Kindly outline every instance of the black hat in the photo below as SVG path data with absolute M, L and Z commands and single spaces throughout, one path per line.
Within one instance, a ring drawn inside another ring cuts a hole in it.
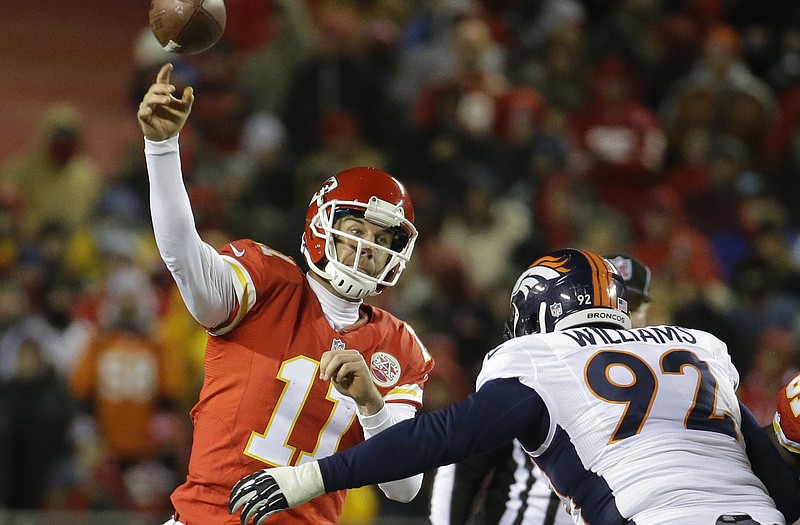
M 623 254 L 614 254 L 605 256 L 617 269 L 625 281 L 626 291 L 630 294 L 636 294 L 642 297 L 646 301 L 650 301 L 650 292 L 651 272 L 648 266 L 647 266 L 637 259 L 631 256 Z

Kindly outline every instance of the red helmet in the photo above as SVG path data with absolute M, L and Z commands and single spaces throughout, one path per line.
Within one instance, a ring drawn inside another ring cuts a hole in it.
M 339 293 L 348 298 L 357 299 L 380 292 L 384 286 L 394 286 L 410 258 L 418 232 L 413 224 L 414 217 L 413 204 L 403 185 L 386 172 L 371 167 L 356 167 L 344 171 L 326 180 L 310 201 L 301 246 L 301 250 L 311 270 L 330 282 Z M 359 252 L 363 246 L 369 246 L 374 250 L 388 252 L 390 259 L 378 275 L 373 276 L 358 270 L 358 257 L 351 266 L 338 261 L 333 235 L 357 242 Z M 357 215 L 374 224 L 394 230 L 395 235 L 391 247 L 382 246 L 335 228 L 336 221 L 346 215 Z

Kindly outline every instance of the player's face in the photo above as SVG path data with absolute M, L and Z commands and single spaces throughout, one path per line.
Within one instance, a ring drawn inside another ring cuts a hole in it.
M 335 236 L 336 248 L 339 262 L 352 266 L 357 257 L 359 270 L 374 277 L 384 268 L 389 258 L 388 251 L 375 249 L 371 245 L 361 244 L 360 254 L 357 241 L 339 236 Z M 349 216 L 341 219 L 336 223 L 336 228 L 349 234 L 382 247 L 389 248 L 394 238 L 394 234 L 392 230 L 376 225 L 362 218 Z

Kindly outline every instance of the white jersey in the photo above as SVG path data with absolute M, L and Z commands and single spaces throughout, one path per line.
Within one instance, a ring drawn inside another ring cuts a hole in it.
M 724 343 L 707 332 L 671 326 L 657 326 L 620 330 L 584 327 L 548 334 L 523 336 L 512 339 L 486 355 L 477 383 L 478 389 L 489 380 L 514 377 L 540 394 L 550 414 L 549 434 L 540 449 L 528 451 L 549 477 L 552 487 L 570 507 L 576 523 L 627 521 L 638 524 L 714 524 L 718 516 L 727 513 L 746 513 L 763 525 L 786 523 L 761 482 L 751 471 L 740 432 L 741 416 L 735 391 L 739 380 Z M 591 517 L 582 507 L 593 509 Z

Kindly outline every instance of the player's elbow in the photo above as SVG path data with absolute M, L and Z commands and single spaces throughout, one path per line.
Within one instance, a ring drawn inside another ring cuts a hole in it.
M 387 498 L 402 503 L 409 503 L 417 496 L 421 488 L 423 480 L 423 474 L 419 474 L 414 476 L 400 480 L 379 484 L 379 487 Z
M 415 498 L 419 491 L 415 491 L 413 492 L 409 491 L 390 495 L 386 495 L 390 499 L 402 503 L 409 503 Z

